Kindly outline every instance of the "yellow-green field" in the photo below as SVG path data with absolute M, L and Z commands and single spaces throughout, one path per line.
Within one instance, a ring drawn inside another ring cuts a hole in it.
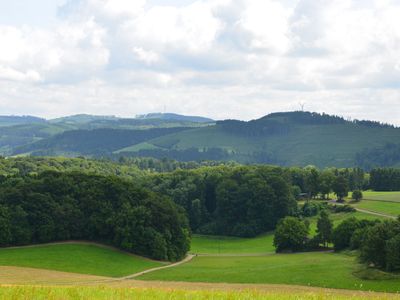
M 288 287 L 271 287 L 270 291 L 265 291 L 254 289 L 226 291 L 227 290 L 190 290 L 168 289 L 153 288 L 149 289 L 145 288 L 120 288 L 98 287 L 45 287 L 23 286 L 2 286 L 0 289 L 0 299 L 26 299 L 47 300 L 64 299 L 62 300 L 89 299 L 93 299 L 97 300 L 106 299 L 142 299 L 151 300 L 168 299 L 172 300 L 177 299 L 199 300 L 212 299 L 229 300 L 233 299 L 250 300 L 268 299 L 275 300 L 289 300 L 310 299 L 314 300 L 327 299 L 348 299 L 352 300 L 371 299 L 388 299 L 399 299 L 398 296 L 389 294 L 363 293 L 354 293 L 342 291 L 324 290 L 304 290 Z

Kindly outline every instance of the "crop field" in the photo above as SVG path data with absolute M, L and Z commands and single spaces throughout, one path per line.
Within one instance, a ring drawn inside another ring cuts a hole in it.
M 314 252 L 312 253 L 286 254 L 274 254 L 262 256 L 243 257 L 221 256 L 198 256 L 188 263 L 168 270 L 162 270 L 139 277 L 144 280 L 161 280 L 199 282 L 251 283 L 285 284 L 294 285 L 300 285 L 346 289 L 400 292 L 400 276 L 394 275 L 389 278 L 382 274 L 382 280 L 366 280 L 354 275 L 368 273 L 363 267 L 356 262 L 356 258 L 352 255 Z M 376 270 L 375 278 L 380 275 Z
M 0 249 L 0 266 L 10 266 L 36 268 L 84 274 L 114 277 L 120 277 L 163 265 L 162 263 L 131 255 L 126 253 L 100 246 L 88 244 L 54 244 L 50 245 L 16 248 L 10 248 Z
M 329 290 L 321 290 L 299 291 L 295 288 L 287 287 L 279 289 L 275 287 L 271 291 L 247 290 L 232 291 L 218 290 L 195 290 L 148 288 L 120 288 L 98 287 L 43 287 L 21 286 L 2 286 L 0 289 L 0 298 L 5 299 L 29 299 L 44 300 L 63 299 L 67 300 L 80 299 L 142 299 L 150 300 L 167 299 L 175 300 L 176 299 L 189 299 L 193 300 L 214 299 L 239 299 L 248 300 L 269 299 L 278 300 L 301 299 L 348 299 L 352 300 L 365 299 L 400 299 L 394 295 L 370 293 L 352 293 Z

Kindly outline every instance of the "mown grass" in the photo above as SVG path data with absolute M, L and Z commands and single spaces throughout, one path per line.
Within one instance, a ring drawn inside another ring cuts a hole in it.
M 14 248 L 6 248 L 0 249 L 0 265 L 5 266 L 10 266 L 27 267 L 86 274 L 115 277 L 124 276 L 162 265 L 161 263 L 135 256 L 115 250 L 95 245 L 85 244 L 55 244 L 30 247 Z
M 284 254 L 273 254 L 264 256 L 242 257 L 218 256 L 198 256 L 190 262 L 171 269 L 157 271 L 138 278 L 145 280 L 155 280 L 201 282 L 250 283 L 284 284 L 349 289 L 358 290 L 396 292 L 400 291 L 400 278 L 380 280 L 366 280 L 356 277 L 353 273 L 364 267 L 358 264 L 354 256 L 343 254 L 312 252 L 314 253 Z
M 276 250 L 273 246 L 273 233 L 269 233 L 253 238 L 243 238 L 231 237 L 217 236 L 195 235 L 192 238 L 191 248 L 190 252 L 200 254 L 243 254 L 264 253 L 273 252 Z
M 333 291 L 300 291 L 282 290 L 281 292 L 273 291 L 246 290 L 234 291 L 206 290 L 179 290 L 171 289 L 167 290 L 163 289 L 123 288 L 91 287 L 42 287 L 20 286 L 4 286 L 0 288 L 0 299 L 26 299 L 47 300 L 60 299 L 67 300 L 74 299 L 105 299 L 144 299 L 149 300 L 168 299 L 172 300 L 179 299 L 185 299 L 196 300 L 211 299 L 230 300 L 234 299 L 249 300 L 269 299 L 278 300 L 311 299 L 315 300 L 326 299 L 348 299 L 352 300 L 367 299 L 395 299 L 394 295 L 355 294 L 345 294 Z
M 390 192 L 384 192 L 368 191 L 364 191 L 363 194 L 364 199 L 368 200 L 387 201 L 399 202 L 400 204 L 400 191 Z
M 371 200 L 362 200 L 359 202 L 350 204 L 354 207 L 367 210 L 375 212 L 382 213 L 387 215 L 396 216 L 400 215 L 400 202 L 398 203 L 394 202 L 390 202 Z

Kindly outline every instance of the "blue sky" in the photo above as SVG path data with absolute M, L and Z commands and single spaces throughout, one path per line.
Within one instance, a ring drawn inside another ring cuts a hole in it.
M 382 0 L 196 0 L 24 0 L 0 1 L 0 114 L 30 114 L 47 117 L 78 113 L 109 114 L 124 116 L 167 110 L 172 112 L 203 115 L 219 119 L 227 118 L 252 119 L 273 112 L 299 109 L 299 102 L 304 103 L 307 110 L 337 114 L 347 117 L 371 119 L 400 124 L 400 1 Z

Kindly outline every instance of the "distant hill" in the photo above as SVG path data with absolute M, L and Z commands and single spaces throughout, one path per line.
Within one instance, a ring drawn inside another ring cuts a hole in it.
M 360 166 L 367 169 L 378 166 L 400 166 L 400 156 L 397 151 L 400 147 L 400 128 L 372 121 L 348 120 L 338 116 L 308 112 L 296 111 L 269 114 L 259 119 L 248 121 L 228 120 L 212 122 L 202 122 L 200 117 L 190 117 L 171 114 L 151 114 L 133 119 L 80 115 L 44 122 L 26 124 L 4 127 L 0 127 L 0 154 L 6 155 L 29 154 L 33 155 L 98 156 L 107 156 L 117 158 L 121 156 L 140 156 L 153 157 L 161 159 L 165 157 L 182 161 L 203 160 L 236 161 L 242 163 L 260 163 L 290 166 L 296 165 L 300 166 L 313 165 L 320 167 L 347 167 Z
M 55 136 L 22 146 L 16 147 L 13 151 L 13 155 L 24 154 L 29 154 L 45 156 L 59 155 L 70 156 L 77 156 L 81 155 L 98 156 L 107 155 L 118 149 L 143 142 L 157 137 L 178 132 L 187 129 L 183 127 L 177 127 L 173 128 L 158 128 L 143 130 L 114 129 L 108 128 L 89 130 L 73 130 L 64 132 Z
M 103 116 L 84 114 L 79 114 L 77 115 L 67 116 L 49 120 L 49 123 L 59 123 L 80 124 L 84 124 L 89 123 L 94 121 L 105 120 L 117 120 L 118 118 L 114 116 Z
M 175 128 L 182 127 L 189 128 L 205 126 L 209 125 L 209 123 L 170 119 L 161 119 L 151 118 L 147 119 L 125 118 L 120 118 L 113 116 L 101 116 L 82 114 L 48 120 L 29 116 L 6 116 L 0 117 L 0 155 L 10 155 L 16 152 L 14 148 L 25 146 L 67 131 L 76 130 L 114 129 L 129 130 L 139 130 L 157 128 Z
M 119 154 L 132 155 L 153 156 L 157 157 L 168 156 L 176 159 L 180 150 L 183 154 L 197 148 L 201 154 L 205 151 L 218 149 L 224 152 L 223 159 L 238 161 L 244 163 L 267 163 L 292 166 L 296 165 L 303 166 L 312 164 L 321 167 L 333 166 L 340 167 L 349 167 L 357 165 L 356 155 L 366 150 L 381 147 L 389 142 L 400 144 L 400 129 L 393 126 L 371 121 L 349 121 L 337 116 L 307 112 L 286 112 L 282 113 L 274 113 L 258 119 L 247 122 L 234 120 L 218 121 L 215 126 L 192 129 L 150 140 L 131 148 L 125 149 L 130 151 L 119 151 Z
M 23 124 L 34 123 L 44 123 L 47 121 L 44 119 L 32 116 L 0 116 L 0 127 L 6 126 L 10 126 Z
M 171 113 L 148 113 L 150 114 L 140 115 L 136 116 L 136 118 L 141 119 L 153 119 L 168 120 L 185 121 L 199 123 L 211 123 L 216 122 L 212 119 L 198 116 L 190 116 L 182 115 Z

